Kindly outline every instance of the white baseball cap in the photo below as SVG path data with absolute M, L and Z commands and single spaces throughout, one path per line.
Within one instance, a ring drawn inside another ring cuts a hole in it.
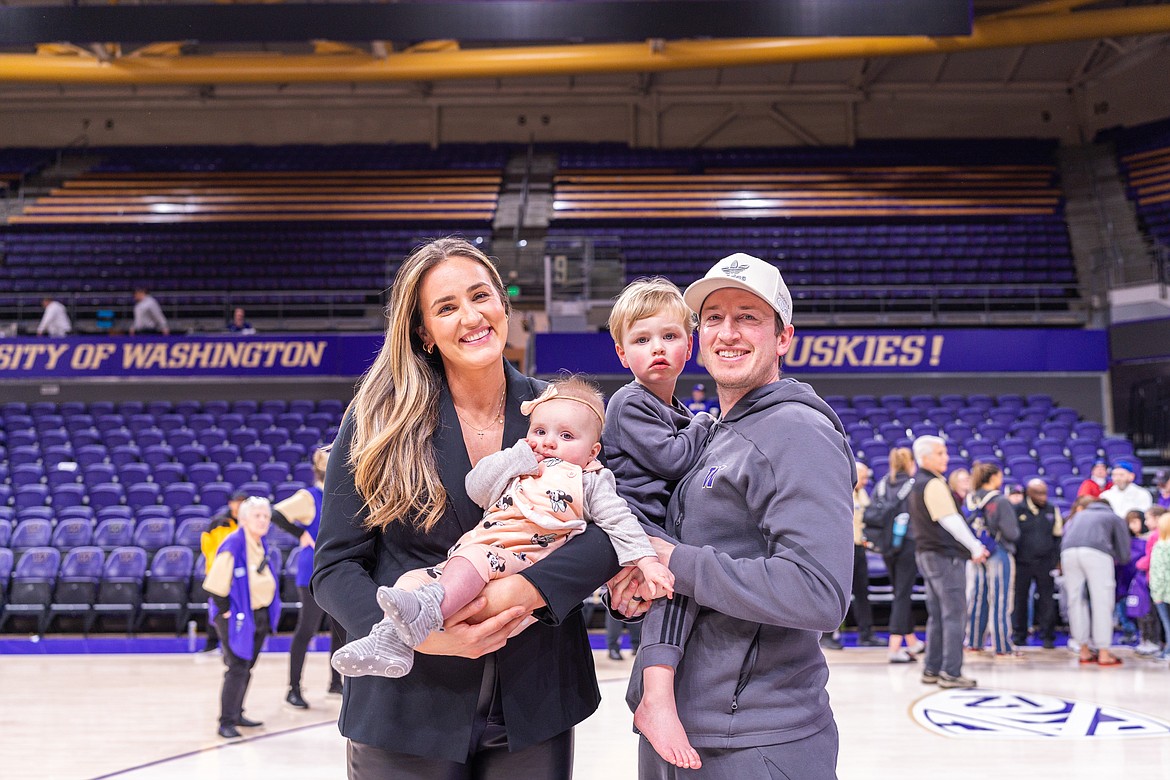
M 704 277 L 688 286 L 684 294 L 685 303 L 698 314 L 704 301 L 714 291 L 725 288 L 739 288 L 754 294 L 766 301 L 777 313 L 783 325 L 791 325 L 792 313 L 792 302 L 790 293 L 778 269 L 774 266 L 760 259 L 744 253 L 735 253 L 717 262 Z

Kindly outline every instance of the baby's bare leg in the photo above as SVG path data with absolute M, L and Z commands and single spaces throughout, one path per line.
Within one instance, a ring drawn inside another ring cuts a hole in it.
M 678 716 L 674 688 L 675 671 L 672 667 L 661 665 L 647 666 L 643 671 L 643 695 L 634 715 L 634 723 L 639 732 L 645 737 L 664 760 L 677 767 L 697 769 L 702 765 L 697 751 L 691 746 Z

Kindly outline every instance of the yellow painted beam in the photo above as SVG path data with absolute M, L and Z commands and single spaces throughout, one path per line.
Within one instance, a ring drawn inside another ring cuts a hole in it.
M 1077 8 L 1099 4 L 1104 0 L 1043 0 L 1042 2 L 1038 2 L 989 15 L 980 18 L 989 19 L 1035 15 L 1051 14 L 1071 11 Z
M 389 53 L 384 59 L 363 54 L 299 55 L 248 54 L 228 56 L 189 56 L 174 58 L 124 58 L 100 64 L 91 57 L 49 57 L 16 54 L 0 55 L 0 83 L 153 84 L 381 82 L 564 75 L 616 72 L 646 72 L 735 67 L 791 62 L 935 54 L 1170 32 L 1170 6 L 1163 5 L 977 20 L 969 37 L 896 37 L 785 39 L 770 38 L 669 41 L 654 47 L 639 43 L 521 47 Z

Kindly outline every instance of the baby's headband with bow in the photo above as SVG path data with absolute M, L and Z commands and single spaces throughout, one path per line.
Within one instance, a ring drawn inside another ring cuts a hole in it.
M 599 401 L 593 393 L 586 391 L 578 391 L 574 388 L 559 387 L 555 384 L 549 384 L 539 397 L 532 400 L 521 402 L 520 411 L 526 416 L 530 416 L 535 408 L 542 403 L 555 399 L 571 401 L 585 405 L 595 414 L 603 428 L 605 423 L 604 410 Z

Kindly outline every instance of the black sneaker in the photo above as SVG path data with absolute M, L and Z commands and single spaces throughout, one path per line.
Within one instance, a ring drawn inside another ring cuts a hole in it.
M 1055 649 L 1055 639 L 1043 639 L 1043 649 Z
M 962 676 L 954 676 L 944 673 L 940 673 L 938 677 L 937 683 L 940 688 L 953 689 L 966 689 L 978 687 L 975 679 Z
M 829 634 L 824 634 L 820 640 L 820 646 L 825 649 L 838 650 L 844 649 L 840 641 Z
M 240 727 L 251 728 L 262 726 L 263 722 L 251 720 L 241 714 L 237 719 L 235 725 Z
M 217 731 L 218 735 L 223 738 L 228 739 L 240 738 L 242 735 L 235 726 L 230 724 L 228 725 L 220 725 Z
M 302 709 L 308 709 L 309 705 L 303 698 L 299 687 L 291 687 L 286 697 L 286 702 L 294 707 Z
M 940 678 L 938 673 L 928 671 L 924 671 L 921 676 L 921 682 L 924 684 L 938 684 Z
M 343 686 L 341 682 L 334 682 L 330 684 L 327 693 L 330 694 L 334 694 L 341 695 L 343 692 Z
M 859 637 L 857 641 L 857 647 L 887 647 L 888 643 L 871 635 L 867 636 Z

